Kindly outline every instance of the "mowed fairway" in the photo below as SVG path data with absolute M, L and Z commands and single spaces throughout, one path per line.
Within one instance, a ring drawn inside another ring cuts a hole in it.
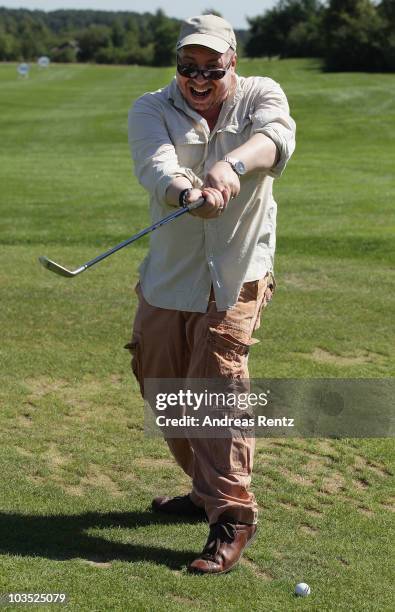
M 186 493 L 189 483 L 171 459 L 164 442 L 145 438 L 142 402 L 129 368 L 129 354 L 123 347 L 128 340 L 136 301 L 133 289 L 148 240 L 142 240 L 75 279 L 60 278 L 38 266 L 37 257 L 43 254 L 72 269 L 149 224 L 147 197 L 133 175 L 127 141 L 127 112 L 134 98 L 168 83 L 173 69 L 53 65 L 46 72 L 34 67 L 29 80 L 18 79 L 15 65 L 0 66 L 1 371 L 0 460 L 0 592 L 67 593 L 70 610 L 281 610 L 393 610 L 391 530 L 395 505 L 391 440 L 272 439 L 258 442 L 253 485 L 261 509 L 259 537 L 237 569 L 227 576 L 208 578 L 187 575 L 185 567 L 206 541 L 207 525 L 170 522 L 147 511 L 153 495 Z M 279 288 L 256 336 L 262 341 L 250 353 L 252 377 L 318 377 L 382 378 L 394 374 L 393 299 L 393 166 L 395 75 L 321 74 L 313 61 L 241 61 L 240 74 L 272 76 L 284 86 L 298 127 L 297 152 L 274 190 L 279 205 L 276 274 Z M 312 595 L 302 600 L 293 598 L 294 585 L 301 580 L 311 585 Z

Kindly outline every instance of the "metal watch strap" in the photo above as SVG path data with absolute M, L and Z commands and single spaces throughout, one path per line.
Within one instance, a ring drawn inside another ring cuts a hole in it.
M 229 163 L 233 170 L 237 175 L 239 178 L 240 176 L 241 175 L 237 172 L 236 167 L 235 167 L 238 160 L 235 159 L 229 156 L 225 156 L 222 161 Z

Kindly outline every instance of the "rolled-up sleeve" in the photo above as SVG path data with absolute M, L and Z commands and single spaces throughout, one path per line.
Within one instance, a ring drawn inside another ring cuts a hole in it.
M 135 173 L 141 185 L 160 203 L 165 204 L 166 191 L 173 179 L 178 176 L 185 176 L 194 186 L 198 178 L 191 169 L 180 166 L 176 152 L 167 129 L 160 103 L 156 102 L 151 94 L 146 94 L 137 100 L 129 112 L 128 124 L 129 144 L 134 164 Z
M 268 174 L 274 178 L 279 177 L 282 173 L 295 148 L 295 139 L 296 125 L 289 112 L 289 106 L 285 94 L 279 85 L 274 80 L 267 78 L 256 78 L 256 89 L 254 93 L 254 110 L 251 116 L 253 126 L 252 133 L 262 133 L 273 140 L 279 153 L 278 161 L 275 167 L 270 170 Z

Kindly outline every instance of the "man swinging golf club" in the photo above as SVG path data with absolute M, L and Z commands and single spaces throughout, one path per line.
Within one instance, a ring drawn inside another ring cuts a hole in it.
M 281 174 L 294 149 L 295 123 L 290 117 L 286 97 L 279 85 L 269 78 L 257 77 L 242 78 L 236 74 L 236 40 L 231 24 L 212 14 L 187 19 L 182 25 L 177 45 L 177 75 L 167 87 L 139 98 L 129 114 L 130 145 L 138 179 L 149 193 L 151 212 L 154 221 L 173 209 L 205 198 L 205 204 L 151 234 L 149 253 L 140 268 L 140 281 L 136 289 L 139 301 L 131 341 L 127 346 L 131 352 L 133 371 L 144 394 L 144 379 L 184 378 L 199 379 L 209 378 L 248 379 L 248 354 L 253 332 L 259 327 L 261 309 L 270 300 L 274 289 L 273 266 L 275 244 L 276 206 L 272 193 L 273 179 Z M 255 442 L 253 437 L 218 438 L 168 438 L 167 443 L 177 463 L 191 478 L 190 494 L 173 498 L 159 496 L 151 503 L 155 511 L 182 516 L 208 517 L 209 536 L 202 553 L 189 564 L 188 571 L 205 574 L 225 573 L 234 567 L 257 531 L 257 505 L 250 487 Z

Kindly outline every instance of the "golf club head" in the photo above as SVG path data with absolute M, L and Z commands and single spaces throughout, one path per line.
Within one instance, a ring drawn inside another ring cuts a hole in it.
M 47 269 L 61 276 L 69 278 L 74 277 L 79 274 L 108 257 L 114 253 L 134 242 L 146 234 L 151 232 L 165 224 L 177 218 L 183 214 L 200 206 L 205 202 L 204 198 L 200 198 L 199 200 L 189 205 L 183 209 L 178 209 L 155 223 L 149 227 L 142 230 L 130 238 L 121 242 L 121 243 L 94 258 L 75 270 L 70 270 L 43 256 L 39 257 L 40 264 Z
M 74 277 L 85 268 L 83 267 L 74 271 L 69 270 L 60 265 L 44 256 L 40 256 L 39 261 L 42 266 L 55 273 L 64 277 Z

